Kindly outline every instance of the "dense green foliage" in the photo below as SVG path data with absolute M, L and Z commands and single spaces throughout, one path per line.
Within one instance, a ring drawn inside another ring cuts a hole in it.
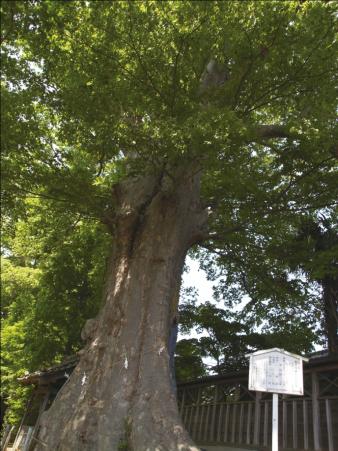
M 51 204 L 42 203 L 37 199 L 27 199 L 26 206 L 30 213 L 26 221 L 18 221 L 11 237 L 5 237 L 6 251 L 1 261 L 2 283 L 2 324 L 1 395 L 9 407 L 10 421 L 15 422 L 20 418 L 25 400 L 26 389 L 20 388 L 17 378 L 25 374 L 60 362 L 64 357 L 72 355 L 81 347 L 80 333 L 85 320 L 95 315 L 101 303 L 105 257 L 109 248 L 109 238 L 100 226 L 83 221 L 76 215 L 58 215 Z
M 197 326 L 209 333 L 207 338 L 179 344 L 178 353 L 194 359 L 194 376 L 203 374 L 202 355 L 217 357 L 220 369 L 233 367 L 233 349 L 240 353 L 253 346 L 278 345 L 294 334 L 300 339 L 288 341 L 288 350 L 307 351 L 321 311 L 320 299 L 310 282 L 319 278 L 313 273 L 315 265 L 308 267 L 309 249 L 291 251 L 305 219 L 317 220 L 321 214 L 335 227 L 338 192 L 336 180 L 336 79 L 335 2 L 299 1 L 167 2 L 61 2 L 51 1 L 2 1 L 2 190 L 4 263 L 3 276 L 3 336 L 4 394 L 13 408 L 21 396 L 15 378 L 20 374 L 57 361 L 80 348 L 79 333 L 84 320 L 95 313 L 100 303 L 105 258 L 109 251 L 109 240 L 101 224 L 114 231 L 114 206 L 111 187 L 125 177 L 164 170 L 174 179 L 178 167 L 193 160 L 202 170 L 202 197 L 210 212 L 209 236 L 196 251 L 211 278 L 220 279 L 216 294 L 230 307 L 241 301 L 244 293 L 251 298 L 234 319 L 214 306 L 192 307 L 186 326 Z M 225 74 L 222 83 L 200 88 L 209 60 L 214 59 Z M 283 126 L 281 136 L 266 136 L 258 126 L 265 124 Z M 335 249 L 322 252 L 321 261 L 331 261 Z M 253 335 L 256 326 L 261 326 L 264 339 Z

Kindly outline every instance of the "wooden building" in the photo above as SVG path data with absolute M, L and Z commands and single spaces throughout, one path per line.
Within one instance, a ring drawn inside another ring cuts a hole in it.
M 194 381 L 178 384 L 178 402 L 184 424 L 197 444 L 238 447 L 265 450 L 271 449 L 271 435 L 272 395 L 267 393 L 254 392 L 248 391 L 248 370 L 244 370 L 233 373 L 207 377 Z M 338 357 L 322 357 L 311 359 L 304 367 L 304 396 L 281 396 L 279 406 L 279 441 L 281 450 L 338 451 Z M 73 358 L 60 365 L 47 370 L 29 374 L 21 379 L 21 383 L 36 386 L 18 430 L 7 430 L 2 442 L 2 451 L 8 450 L 33 451 L 36 443 L 41 414 L 50 406 L 57 396 L 58 391 L 67 380 L 77 363 L 77 359 Z
M 21 422 L 19 428 L 11 427 L 6 428 L 1 441 L 1 451 L 33 451 L 37 440 L 37 433 L 39 428 L 40 420 L 42 413 L 49 408 L 55 399 L 61 387 L 65 384 L 76 365 L 78 361 L 78 357 L 72 357 L 60 365 L 44 370 L 29 374 L 19 380 L 24 385 L 34 385 L 34 390 L 27 404 L 26 410 Z

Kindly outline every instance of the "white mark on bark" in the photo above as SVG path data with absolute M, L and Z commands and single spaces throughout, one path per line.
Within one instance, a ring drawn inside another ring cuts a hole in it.
M 92 343 L 92 347 L 96 347 L 98 344 L 98 340 L 99 342 L 98 336 Z
M 128 361 L 127 357 L 125 357 L 124 366 L 127 371 L 128 368 Z
M 86 388 L 85 385 L 87 381 L 87 376 L 85 372 L 84 373 L 81 380 L 81 385 L 82 387 L 81 392 L 79 397 L 79 401 L 82 401 L 84 398 L 86 392 Z
M 163 346 L 159 349 L 158 354 L 159 355 L 164 351 L 165 347 Z
M 127 263 L 127 259 L 125 258 L 123 258 L 119 266 L 116 276 L 115 281 L 115 285 L 114 292 L 112 297 L 113 299 L 116 295 L 121 289 L 124 279 L 125 267 L 126 269 Z
M 84 374 L 81 381 L 81 385 L 84 386 L 85 382 L 86 384 L 87 377 L 85 372 Z

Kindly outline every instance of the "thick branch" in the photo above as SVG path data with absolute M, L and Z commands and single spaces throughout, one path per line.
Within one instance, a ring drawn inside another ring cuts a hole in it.
M 256 127 L 256 136 L 261 139 L 282 138 L 287 138 L 292 136 L 292 135 L 288 129 L 284 126 L 278 125 L 261 125 Z

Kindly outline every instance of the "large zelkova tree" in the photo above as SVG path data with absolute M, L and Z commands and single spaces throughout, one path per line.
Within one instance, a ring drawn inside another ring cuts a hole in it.
M 53 199 L 66 211 L 93 218 L 105 225 L 112 235 L 102 309 L 95 319 L 88 320 L 81 334 L 87 343 L 80 353 L 80 361 L 55 403 L 43 417 L 37 449 L 136 450 L 196 450 L 180 420 L 171 378 L 168 349 L 170 331 L 175 322 L 182 269 L 187 251 L 196 244 L 204 244 L 208 249 L 226 255 L 229 270 L 240 267 L 243 272 L 247 258 L 247 275 L 267 270 L 267 285 L 279 287 L 284 281 L 273 248 L 296 229 L 302 214 L 325 210 L 333 214 L 336 192 L 334 166 L 338 155 L 334 133 L 336 109 L 335 101 L 336 47 L 334 38 L 335 2 L 90 2 L 3 2 L 2 50 L 3 54 L 3 204 L 6 226 L 10 231 L 14 221 L 26 218 L 25 195 Z

